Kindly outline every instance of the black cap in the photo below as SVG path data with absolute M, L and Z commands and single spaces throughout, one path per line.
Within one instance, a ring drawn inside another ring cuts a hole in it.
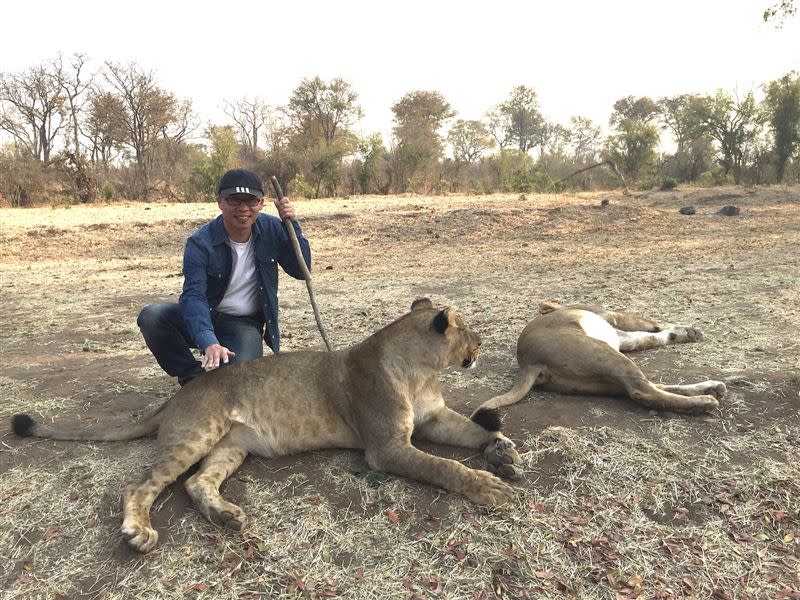
M 226 172 L 222 177 L 217 188 L 217 195 L 223 197 L 230 195 L 239 193 L 252 195 L 260 199 L 264 196 L 262 183 L 258 176 L 251 170 L 243 169 L 233 169 Z

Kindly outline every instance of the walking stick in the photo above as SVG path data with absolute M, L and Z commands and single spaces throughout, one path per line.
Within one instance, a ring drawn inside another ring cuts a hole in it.
M 328 339 L 322 323 L 319 311 L 316 302 L 311 275 L 308 269 L 305 261 L 291 220 L 287 218 L 283 221 L 288 232 L 295 255 L 304 277 L 315 319 L 322 338 L 328 351 L 332 351 L 332 347 Z M 276 196 L 275 204 L 281 201 L 284 196 L 280 185 L 276 177 L 272 176 L 270 180 Z

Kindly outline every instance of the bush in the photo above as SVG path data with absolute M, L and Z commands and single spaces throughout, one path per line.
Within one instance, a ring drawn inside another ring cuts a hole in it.
M 109 181 L 105 182 L 101 188 L 101 196 L 103 200 L 107 201 L 111 201 L 117 199 L 117 192 L 115 186 Z
M 315 198 L 315 190 L 306 180 L 302 174 L 298 174 L 295 178 L 291 180 L 288 186 L 289 193 L 296 196 L 301 196 L 307 199 Z
M 701 187 L 710 187 L 715 185 L 714 180 L 714 175 L 709 171 L 704 171 L 697 177 L 696 184 Z
M 450 191 L 451 187 L 451 183 L 447 180 L 443 179 L 439 179 L 436 183 L 434 187 L 436 194 L 441 195 L 445 195 Z
M 668 176 L 664 176 L 661 181 L 660 190 L 665 191 L 672 190 L 676 188 L 678 184 L 677 180 L 675 178 Z
M 51 186 L 50 183 L 53 178 L 39 161 L 32 157 L 16 153 L 12 150 L 6 153 L 0 152 L 0 190 L 3 194 L 3 202 L 12 207 L 21 207 L 32 206 L 47 200 L 46 193 Z

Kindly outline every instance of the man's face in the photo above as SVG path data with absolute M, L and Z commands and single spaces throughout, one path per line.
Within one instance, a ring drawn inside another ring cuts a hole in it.
M 233 194 L 226 197 L 218 197 L 218 205 L 222 213 L 224 226 L 229 237 L 235 241 L 246 241 L 249 237 L 251 229 L 263 205 L 263 199 L 259 199 L 249 194 Z

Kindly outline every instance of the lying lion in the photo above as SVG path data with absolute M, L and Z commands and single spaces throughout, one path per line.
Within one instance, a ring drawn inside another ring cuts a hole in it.
M 518 373 L 516 382 L 509 392 L 492 398 L 480 406 L 476 412 L 513 404 L 523 398 L 535 384 L 543 389 L 563 393 L 605 395 L 625 395 L 646 407 L 692 413 L 701 413 L 717 408 L 726 391 L 725 383 L 717 381 L 707 381 L 691 385 L 664 385 L 651 383 L 637 366 L 621 352 L 638 350 L 703 339 L 701 333 L 692 328 L 678 327 L 653 321 L 633 314 L 608 311 L 589 305 L 561 306 L 553 302 L 543 302 L 538 305 L 541 315 L 529 322 L 520 335 L 517 346 Z
M 220 497 L 219 487 L 241 464 L 249 452 L 270 457 L 326 448 L 364 449 L 370 468 L 426 482 L 460 493 L 479 504 L 499 504 L 513 498 L 513 489 L 489 472 L 468 468 L 459 462 L 427 454 L 411 445 L 412 434 L 434 442 L 483 450 L 492 471 L 512 479 L 519 474 L 520 459 L 511 441 L 499 433 L 499 420 L 489 412 L 478 413 L 473 421 L 445 407 L 436 373 L 450 366 L 472 367 L 476 360 L 481 338 L 450 308 L 436 310 L 426 298 L 413 303 L 411 312 L 349 349 L 332 352 L 305 351 L 279 354 L 211 371 L 179 390 L 162 409 L 137 423 L 114 427 L 101 426 L 87 431 L 39 423 L 26 414 L 13 416 L 12 425 L 17 435 L 79 440 L 128 440 L 158 431 L 158 454 L 150 473 L 140 482 L 127 485 L 123 499 L 124 519 L 121 530 L 135 550 L 148 553 L 157 543 L 158 535 L 150 523 L 150 508 L 161 491 L 201 458 L 200 469 L 186 481 L 186 489 L 200 512 L 213 522 L 239 531 L 246 521 L 242 509 Z

